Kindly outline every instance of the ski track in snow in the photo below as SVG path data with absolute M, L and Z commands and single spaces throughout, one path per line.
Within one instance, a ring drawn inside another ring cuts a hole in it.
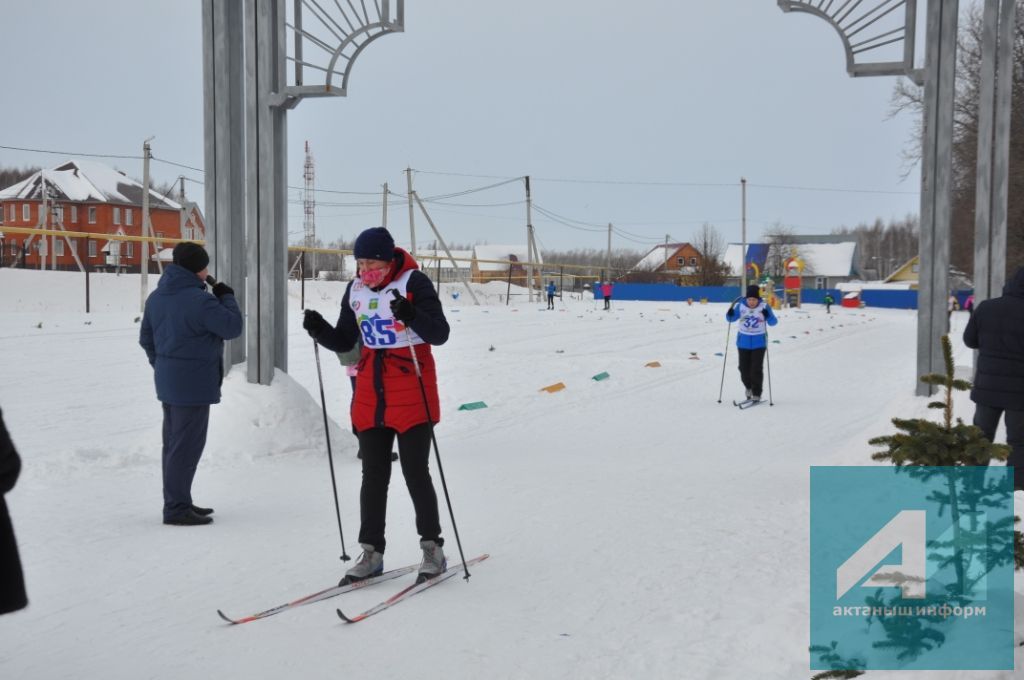
M 467 583 L 458 577 L 356 627 L 338 623 L 333 607 L 360 612 L 405 585 L 401 579 L 239 627 L 224 626 L 215 609 L 240 617 L 335 584 L 342 570 L 311 343 L 300 327 L 297 283 L 290 287 L 289 373 L 269 388 L 245 384 L 243 367 L 236 367 L 224 382 L 225 401 L 212 410 L 209 443 L 194 486 L 196 502 L 217 508 L 213 526 L 196 529 L 160 525 L 160 410 L 144 354 L 137 344 L 138 277 L 92 277 L 105 312 L 82 314 L 79 281 L 71 275 L 0 270 L 0 289 L 37 285 L 39 299 L 0 298 L 0 349 L 7 359 L 0 403 L 26 468 L 8 500 L 23 557 L 31 604 L 26 611 L 0 618 L 0 676 L 7 678 L 334 678 L 371 669 L 375 678 L 808 678 L 808 483 L 810 465 L 872 464 L 867 438 L 891 431 L 890 417 L 924 414 L 926 400 L 913 397 L 915 316 L 897 310 L 781 310 L 769 350 L 774 403 L 740 413 L 730 402 L 741 394 L 732 328 L 721 404 L 717 403 L 725 342 L 724 305 L 616 301 L 607 313 L 591 300 L 565 300 L 549 313 L 542 302 L 472 306 L 464 293 L 457 302 L 442 291 L 452 330 L 450 343 L 436 350 L 443 408 L 437 438 L 466 556 L 491 553 Z M 321 352 L 347 549 L 357 557 L 359 467 L 347 416 L 350 383 L 330 352 Z M 411 504 L 396 469 L 389 511 L 387 569 L 419 560 Z M 343 284 L 307 283 L 307 303 L 334 320 Z M 442 496 L 440 500 L 449 564 L 457 569 L 458 552 Z M 928 678 L 1011 678 L 1012 674 L 932 673 Z M 459 403 L 486 401 L 484 411 L 458 412 Z M 970 401 L 958 396 L 959 416 L 970 419 Z M 561 380 L 568 388 L 552 395 L 538 390 Z M 969 351 L 957 344 L 957 364 L 969 364 Z M 954 315 L 954 338 L 966 320 Z

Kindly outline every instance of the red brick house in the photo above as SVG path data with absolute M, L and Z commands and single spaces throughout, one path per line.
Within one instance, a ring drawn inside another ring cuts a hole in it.
M 654 279 L 665 283 L 674 282 L 680 285 L 694 285 L 693 280 L 702 265 L 703 258 L 700 252 L 689 243 L 670 243 L 655 246 L 639 261 L 627 275 L 627 278 L 641 279 L 653 275 L 659 277 Z
M 18 183 L 0 191 L 0 265 L 52 269 L 54 250 L 58 270 L 78 270 L 78 265 L 72 251 L 76 252 L 84 267 L 93 270 L 140 271 L 141 242 L 110 240 L 110 235 L 142 236 L 142 184 L 109 166 L 91 161 L 71 160 L 51 169 L 45 169 Z M 190 203 L 184 206 L 150 188 L 149 202 L 153 237 L 205 239 L 205 225 L 199 208 Z M 5 227 L 58 229 L 58 224 L 68 231 L 96 234 L 95 238 L 57 238 L 4 231 Z M 158 271 L 153 254 L 161 249 L 149 244 L 150 271 Z M 41 215 L 43 185 L 48 195 L 49 215 Z

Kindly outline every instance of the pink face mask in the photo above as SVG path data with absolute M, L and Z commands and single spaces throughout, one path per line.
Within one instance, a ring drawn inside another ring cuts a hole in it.
M 381 269 L 369 269 L 361 272 L 360 277 L 363 283 L 369 287 L 374 288 L 380 285 L 383 281 L 387 274 L 388 270 L 386 267 Z

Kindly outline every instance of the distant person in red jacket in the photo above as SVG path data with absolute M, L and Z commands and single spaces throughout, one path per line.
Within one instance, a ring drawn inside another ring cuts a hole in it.
M 610 305 L 612 297 L 612 286 L 611 282 L 604 282 L 601 287 L 602 294 L 604 299 L 604 310 L 610 310 Z
M 450 329 L 435 288 L 408 252 L 396 247 L 388 230 L 379 227 L 364 230 L 353 245 L 360 273 L 346 288 L 337 325 L 333 326 L 314 310 L 306 310 L 303 326 L 316 342 L 335 352 L 350 351 L 361 339 L 362 346 L 351 409 L 351 420 L 358 437 L 362 466 L 360 544 L 364 552 L 342 580 L 342 584 L 361 580 L 383 573 L 387 495 L 392 469 L 392 447 L 397 436 L 402 472 L 414 506 L 423 559 L 418 573 L 421 580 L 438 576 L 446 567 L 436 494 L 428 468 L 433 423 L 438 423 L 440 412 L 435 365 L 430 346 L 446 343 Z M 412 351 L 418 360 L 429 407 L 429 417 L 413 363 Z

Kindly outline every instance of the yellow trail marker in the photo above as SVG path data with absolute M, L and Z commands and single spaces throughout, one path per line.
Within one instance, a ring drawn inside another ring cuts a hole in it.
M 544 391 L 550 393 L 558 392 L 566 388 L 566 384 L 559 382 L 542 388 L 538 391 Z

